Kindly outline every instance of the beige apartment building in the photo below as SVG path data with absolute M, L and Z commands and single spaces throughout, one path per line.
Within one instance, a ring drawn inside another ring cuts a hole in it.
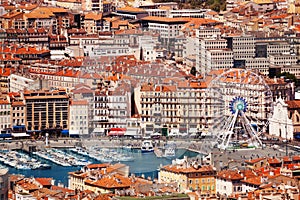
M 24 91 L 24 96 L 26 104 L 26 129 L 33 132 L 40 131 L 46 131 L 50 133 L 55 133 L 60 134 L 61 129 L 68 129 L 69 111 L 69 97 L 65 90 L 55 90 L 51 91 L 47 90 L 42 90 L 40 91 Z

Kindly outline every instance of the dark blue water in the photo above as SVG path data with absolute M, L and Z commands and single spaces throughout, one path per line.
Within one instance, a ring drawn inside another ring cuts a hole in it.
M 172 160 L 165 158 L 157 158 L 154 153 L 142 153 L 138 150 L 126 150 L 118 149 L 118 151 L 127 151 L 130 155 L 134 156 L 135 160 L 131 162 L 122 162 L 130 167 L 130 172 L 138 176 L 144 175 L 146 178 L 151 177 L 152 179 L 157 178 L 158 174 L 157 170 L 162 164 L 162 166 L 166 165 L 171 164 Z M 73 171 L 80 170 L 81 167 L 63 167 L 42 159 L 38 159 L 43 161 L 43 163 L 47 163 L 51 165 L 51 169 L 37 170 L 18 170 L 14 168 L 8 167 L 10 174 L 22 174 L 28 177 L 50 177 L 54 179 L 56 184 L 61 183 L 68 187 L 68 173 Z M 182 149 L 176 149 L 176 158 L 183 158 L 183 156 L 193 157 L 199 154 L 193 152 Z M 101 163 L 93 159 L 89 159 L 88 157 L 84 157 L 93 163 Z M 65 152 L 66 151 L 70 152 L 66 148 Z M 79 155 L 76 156 L 80 157 Z M 34 157 L 37 158 L 39 157 Z

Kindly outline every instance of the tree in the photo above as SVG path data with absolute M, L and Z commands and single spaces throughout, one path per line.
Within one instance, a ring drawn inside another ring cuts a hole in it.
M 195 77 L 197 72 L 195 67 L 193 66 L 190 71 L 190 74 L 194 75 Z
M 284 80 L 289 80 L 295 83 L 296 86 L 298 86 L 298 81 L 295 75 L 288 72 L 284 72 L 280 73 L 277 77 L 283 77 L 286 79 Z

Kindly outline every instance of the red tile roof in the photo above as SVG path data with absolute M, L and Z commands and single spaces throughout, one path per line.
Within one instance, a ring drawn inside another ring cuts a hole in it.
M 125 177 L 118 174 L 115 174 L 111 175 L 107 175 L 98 180 L 91 180 L 89 179 L 85 180 L 85 184 L 94 185 L 94 186 L 106 189 L 113 189 L 117 188 L 121 189 L 124 188 L 128 188 L 130 187 L 132 183 L 130 178 Z
M 54 179 L 50 178 L 36 178 L 34 179 L 42 185 L 45 186 L 51 186 L 52 184 L 52 180 Z

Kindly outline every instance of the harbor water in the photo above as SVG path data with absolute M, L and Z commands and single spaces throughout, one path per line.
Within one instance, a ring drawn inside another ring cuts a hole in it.
M 166 165 L 171 164 L 173 159 L 177 158 L 181 159 L 185 156 L 189 157 L 193 157 L 198 155 L 198 153 L 193 152 L 182 149 L 176 149 L 176 157 L 172 158 L 172 159 L 168 158 L 163 157 L 159 158 L 153 153 L 143 153 L 138 149 L 125 149 L 119 148 L 117 149 L 113 149 L 121 153 L 125 152 L 134 158 L 134 161 L 121 162 L 130 167 L 130 173 L 139 176 L 143 176 L 146 178 L 151 177 L 149 178 L 153 179 L 157 178 L 158 174 L 158 167 Z M 56 184 L 60 183 L 64 185 L 64 186 L 68 186 L 68 173 L 73 171 L 80 170 L 82 166 L 74 166 L 64 167 L 53 163 L 47 160 L 42 159 L 35 156 L 36 155 L 30 155 L 48 164 L 51 165 L 51 169 L 22 170 L 18 170 L 14 168 L 7 166 L 10 174 L 22 174 L 28 177 L 50 177 L 54 179 Z M 76 154 L 68 149 L 63 149 L 66 153 L 70 153 L 75 155 L 80 158 L 84 158 L 92 163 L 102 163 L 98 161 L 89 157 Z

